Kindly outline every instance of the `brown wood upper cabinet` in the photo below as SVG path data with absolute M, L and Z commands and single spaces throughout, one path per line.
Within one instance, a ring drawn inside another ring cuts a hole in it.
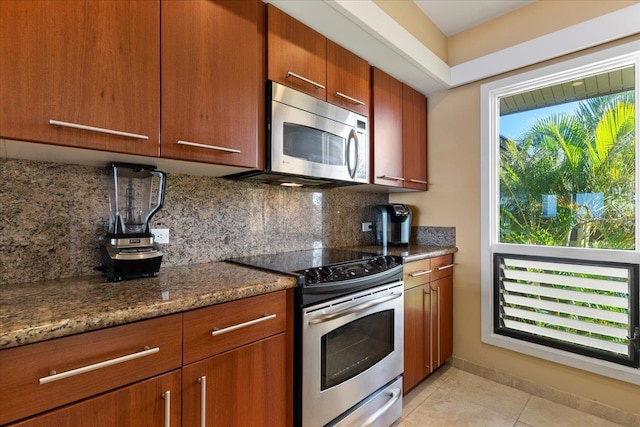
M 162 18 L 161 44 L 162 56 L 162 136 L 161 153 L 163 157 L 261 169 L 263 161 L 263 135 L 261 131 L 264 114 L 264 10 L 265 5 L 260 0 L 220 0 L 212 1 L 199 0 L 195 1 L 165 1 L 161 2 Z
M 372 77 L 372 141 L 373 146 L 372 171 L 372 183 L 386 186 L 422 190 L 427 190 L 427 126 L 426 99 L 422 94 L 373 66 Z
M 159 156 L 160 12 L 157 1 L 134 0 L 130 1 L 38 1 L 2 0 L 0 4 L 0 84 L 0 137 L 13 139 L 152 156 Z
M 363 59 L 333 42 L 314 30 L 271 5 L 267 5 L 267 51 L 268 65 L 267 74 L 269 79 L 293 88 L 310 95 L 369 117 L 370 89 L 369 85 L 370 77 L 369 64 Z

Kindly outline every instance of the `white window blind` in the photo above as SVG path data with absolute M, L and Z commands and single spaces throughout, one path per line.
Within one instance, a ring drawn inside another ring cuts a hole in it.
M 499 333 L 631 366 L 638 366 L 637 353 L 632 339 L 638 325 L 637 269 L 634 265 L 594 262 L 580 263 L 573 260 L 550 259 L 501 254 L 495 254 L 496 284 L 497 309 L 495 315 L 495 331 Z

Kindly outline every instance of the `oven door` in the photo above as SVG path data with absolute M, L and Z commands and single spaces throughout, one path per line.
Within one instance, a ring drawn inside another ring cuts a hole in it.
M 271 171 L 312 177 L 364 183 L 368 182 L 367 172 L 368 156 L 366 125 L 363 121 L 364 130 L 358 129 L 354 113 L 346 123 L 330 119 L 275 101 L 271 101 L 272 106 L 271 117 L 270 163 Z
M 323 426 L 341 415 L 402 374 L 403 370 L 403 285 L 401 281 L 378 287 L 303 309 L 302 322 L 302 423 L 304 427 Z

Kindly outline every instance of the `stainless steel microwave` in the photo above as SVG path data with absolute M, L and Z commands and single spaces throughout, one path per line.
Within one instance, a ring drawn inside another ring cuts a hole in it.
M 246 172 L 230 176 L 226 178 L 249 180 L 284 185 L 298 185 L 321 187 L 332 187 L 356 184 L 365 184 L 369 182 L 369 135 L 368 118 L 353 112 L 318 99 L 275 82 L 267 81 L 266 87 L 267 101 L 267 125 L 266 170 Z

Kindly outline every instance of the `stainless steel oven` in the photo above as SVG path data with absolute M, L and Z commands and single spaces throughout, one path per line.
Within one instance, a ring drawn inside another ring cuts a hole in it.
M 346 425 L 353 426 L 380 426 L 387 427 L 401 416 L 402 408 L 401 375 L 403 371 L 403 283 L 400 281 L 370 289 L 302 309 L 302 426 Z
M 299 285 L 295 291 L 294 334 L 294 423 L 295 427 L 348 426 L 388 427 L 401 416 L 402 405 L 403 341 L 404 334 L 402 258 L 342 249 L 316 249 L 312 250 L 234 258 L 227 261 L 297 275 Z

